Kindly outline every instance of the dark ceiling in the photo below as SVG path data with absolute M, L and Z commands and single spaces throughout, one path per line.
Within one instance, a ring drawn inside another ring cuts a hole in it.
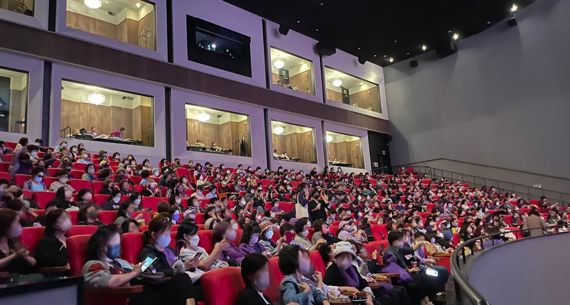
M 450 39 L 453 33 L 459 33 L 460 39 L 479 33 L 495 23 L 502 21 L 511 14 L 510 9 L 515 3 L 519 11 L 535 0 L 430 0 L 419 1 L 401 0 L 252 0 L 224 0 L 230 3 L 318 40 L 359 57 L 383 66 L 390 64 L 390 57 L 395 62 L 401 61 L 423 52 L 422 45 L 426 45 L 428 51 Z

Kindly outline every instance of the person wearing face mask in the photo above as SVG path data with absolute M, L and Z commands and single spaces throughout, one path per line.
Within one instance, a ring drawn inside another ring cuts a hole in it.
M 235 305 L 272 305 L 270 298 L 263 294 L 263 291 L 269 287 L 270 283 L 270 276 L 268 266 L 268 260 L 265 256 L 258 254 L 250 254 L 245 257 L 241 266 L 241 272 L 242 278 L 245 284 L 245 288 L 240 291 L 236 300 Z
M 210 255 L 209 255 L 205 249 L 199 246 L 200 238 L 198 234 L 198 229 L 197 225 L 187 222 L 183 222 L 178 228 L 176 238 L 177 239 L 176 248 L 178 256 L 183 263 L 187 263 L 196 260 L 191 264 L 197 264 L 197 267 L 186 272 L 190 277 L 193 283 L 199 280 L 203 273 L 213 269 L 228 267 L 228 263 L 219 259 L 221 252 L 227 245 L 227 241 L 223 241 L 215 244 Z
M 107 201 L 104 202 L 101 206 L 103 210 L 118 210 L 119 208 L 122 196 L 121 191 L 116 189 L 113 189 Z
M 334 244 L 340 241 L 337 237 L 333 236 L 330 232 L 328 224 L 324 222 L 325 221 L 319 219 L 313 223 L 313 227 L 314 233 L 312 237 L 311 238 L 311 242 L 316 245 L 320 240 L 324 240 L 329 244 Z
M 85 181 L 93 182 L 97 180 L 96 176 L 95 175 L 95 165 L 91 163 L 85 167 L 85 172 L 82 176 L 82 180 L 87 180 Z
M 213 229 L 213 239 L 214 243 L 218 243 L 224 241 L 228 242 L 222 251 L 222 254 L 220 259 L 225 261 L 231 266 L 239 266 L 244 257 L 244 255 L 236 244 L 237 234 L 237 228 L 228 222 L 224 221 L 215 225 Z
M 311 264 L 309 252 L 296 245 L 290 245 L 285 247 L 280 251 L 278 264 L 281 272 L 285 276 L 281 282 L 280 287 L 280 299 L 282 304 L 287 304 L 293 302 L 302 305 L 330 305 L 327 299 L 327 296 L 324 291 L 323 286 L 322 276 L 320 272 L 316 272 L 317 284 L 312 283 L 304 280 L 304 275 L 311 275 Z
M 85 205 L 79 210 L 78 217 L 78 225 L 94 225 L 98 226 L 103 224 L 99 219 L 99 210 L 98 212 L 99 207 L 93 204 L 87 204 L 89 205 Z
M 142 220 L 144 224 L 144 216 L 143 214 L 139 214 L 135 216 L 134 215 L 134 214 L 136 210 L 135 204 L 131 202 L 125 202 L 121 204 L 120 204 L 119 208 L 117 212 L 117 217 L 114 222 L 118 227 L 121 227 L 123 222 L 125 221 L 132 220 L 138 223 L 139 220 Z
M 156 197 L 162 197 L 162 192 L 160 187 L 158 187 L 158 183 L 152 178 L 149 178 L 148 181 L 147 188 L 143 189 L 142 196 Z
M 19 239 L 22 233 L 22 228 L 20 224 L 18 213 L 10 209 L 4 208 L 0 208 L 0 271 L 12 274 L 26 274 L 32 272 L 32 268 L 36 265 L 36 259 L 29 254 L 31 253 L 20 244 Z
M 242 237 L 241 242 L 239 249 L 245 255 L 255 253 L 259 254 L 263 254 L 269 256 L 264 247 L 259 243 L 260 237 L 261 229 L 258 224 L 255 222 L 249 224 L 245 226 Z
M 77 200 L 77 204 L 79 207 L 80 208 L 84 206 L 92 203 L 93 195 L 91 190 L 86 188 L 83 188 L 78 191 Z
M 34 192 L 46 191 L 47 188 L 44 181 L 43 180 L 45 175 L 44 168 L 42 167 L 34 167 L 31 172 L 31 179 L 27 180 L 24 184 L 23 186 L 23 190 Z
M 80 149 L 78 153 L 80 157 L 76 162 L 82 164 L 92 164 L 92 162 L 87 151 L 84 149 Z
M 68 214 L 62 209 L 56 209 L 49 212 L 46 216 L 46 224 L 43 238 L 38 243 L 35 249 L 34 254 L 38 267 L 58 267 L 62 266 L 69 267 L 69 261 L 66 243 L 66 233 L 72 226 L 71 220 Z
M 177 224 L 180 220 L 181 219 L 181 215 L 179 206 L 175 205 L 171 205 L 170 209 L 169 210 L 169 216 L 173 224 Z
M 69 190 L 63 187 L 57 190 L 54 198 L 52 201 L 56 202 L 57 207 L 62 209 L 71 210 L 79 210 L 79 209 L 73 201 L 73 193 Z
M 259 243 L 264 247 L 264 252 L 267 252 L 271 256 L 277 255 L 284 244 L 284 237 L 281 237 L 274 243 L 272 239 L 274 234 L 274 224 L 270 221 L 265 221 L 260 224 L 261 231 Z
M 54 192 L 58 190 L 63 187 L 73 193 L 75 192 L 75 190 L 72 186 L 68 184 L 69 180 L 69 173 L 65 170 L 61 170 L 58 174 L 57 176 L 58 180 L 53 182 L 50 186 L 49 191 L 53 191 Z
M 321 240 L 317 241 L 317 243 L 313 245 L 309 239 L 309 231 L 310 225 L 307 218 L 303 218 L 305 219 L 300 219 L 295 222 L 294 226 L 295 230 L 295 234 L 296 234 L 294 239 L 291 243 L 291 245 L 297 245 L 302 248 L 309 251 L 317 249 L 321 245 L 319 244 L 323 243 L 327 241 Z
M 357 268 L 353 265 L 353 261 L 356 259 L 356 255 L 351 243 L 344 241 L 337 243 L 332 255 L 333 261 L 326 270 L 324 281 L 327 285 L 336 286 L 344 286 L 353 287 L 368 294 L 366 304 L 370 305 L 374 304 L 372 299 L 373 293 L 367 282 L 358 272 Z
M 352 240 L 356 242 L 360 242 L 361 243 L 367 241 L 367 237 L 365 232 L 363 230 L 359 230 L 352 220 L 348 220 L 350 221 L 341 221 L 339 224 L 339 229 L 338 238 L 345 241 L 348 240 Z

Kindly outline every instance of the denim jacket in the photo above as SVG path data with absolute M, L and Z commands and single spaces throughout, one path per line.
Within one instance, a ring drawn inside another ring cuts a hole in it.
M 291 274 L 284 277 L 282 281 L 280 286 L 281 298 L 282 304 L 287 304 L 291 302 L 299 303 L 297 304 L 302 305 L 315 305 L 322 304 L 323 301 L 327 299 L 326 295 L 322 291 L 312 284 L 305 282 L 310 285 L 311 290 L 311 294 L 304 293 L 299 286 L 299 282 L 294 274 Z

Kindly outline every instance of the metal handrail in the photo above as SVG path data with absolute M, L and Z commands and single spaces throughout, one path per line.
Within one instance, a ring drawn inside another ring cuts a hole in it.
M 455 283 L 456 300 L 460 300 L 461 296 L 460 293 L 464 293 L 469 302 L 474 305 L 491 305 L 467 280 L 465 276 L 461 272 L 460 258 L 465 265 L 467 259 L 466 255 L 465 248 L 474 244 L 478 241 L 481 241 L 481 251 L 485 251 L 484 247 L 483 240 L 492 239 L 492 246 L 496 245 L 495 244 L 496 237 L 505 235 L 505 234 L 529 231 L 529 229 L 519 229 L 517 230 L 512 230 L 476 237 L 459 244 L 452 254 L 450 260 L 451 273 Z M 559 228 L 559 226 L 549 226 L 548 229 Z M 475 255 L 475 251 L 471 250 L 471 256 Z M 519 240 L 528 239 L 526 238 L 516 239 Z
M 396 173 L 402 167 L 412 167 L 416 173 L 425 174 L 431 178 L 445 178 L 459 181 L 471 184 L 475 186 L 484 186 L 488 187 L 492 186 L 498 189 L 502 192 L 508 191 L 513 192 L 527 196 L 529 200 L 534 197 L 544 196 L 549 199 L 560 202 L 561 204 L 568 205 L 570 204 L 570 193 L 567 193 L 529 186 L 490 178 L 483 177 L 436 168 L 428 166 L 408 165 L 392 166 L 392 172 Z M 540 194 L 533 194 L 532 190 L 533 190 Z M 507 188 L 511 185 L 510 189 Z

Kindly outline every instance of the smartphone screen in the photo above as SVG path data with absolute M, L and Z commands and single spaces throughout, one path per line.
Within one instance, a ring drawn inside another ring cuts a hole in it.
M 426 274 L 430 276 L 437 277 L 438 275 L 438 271 L 434 269 L 430 268 L 427 268 L 426 270 Z
M 152 264 L 156 259 L 156 257 L 148 256 L 147 256 L 143 262 L 143 264 L 141 268 L 141 272 L 143 272 L 151 266 Z

